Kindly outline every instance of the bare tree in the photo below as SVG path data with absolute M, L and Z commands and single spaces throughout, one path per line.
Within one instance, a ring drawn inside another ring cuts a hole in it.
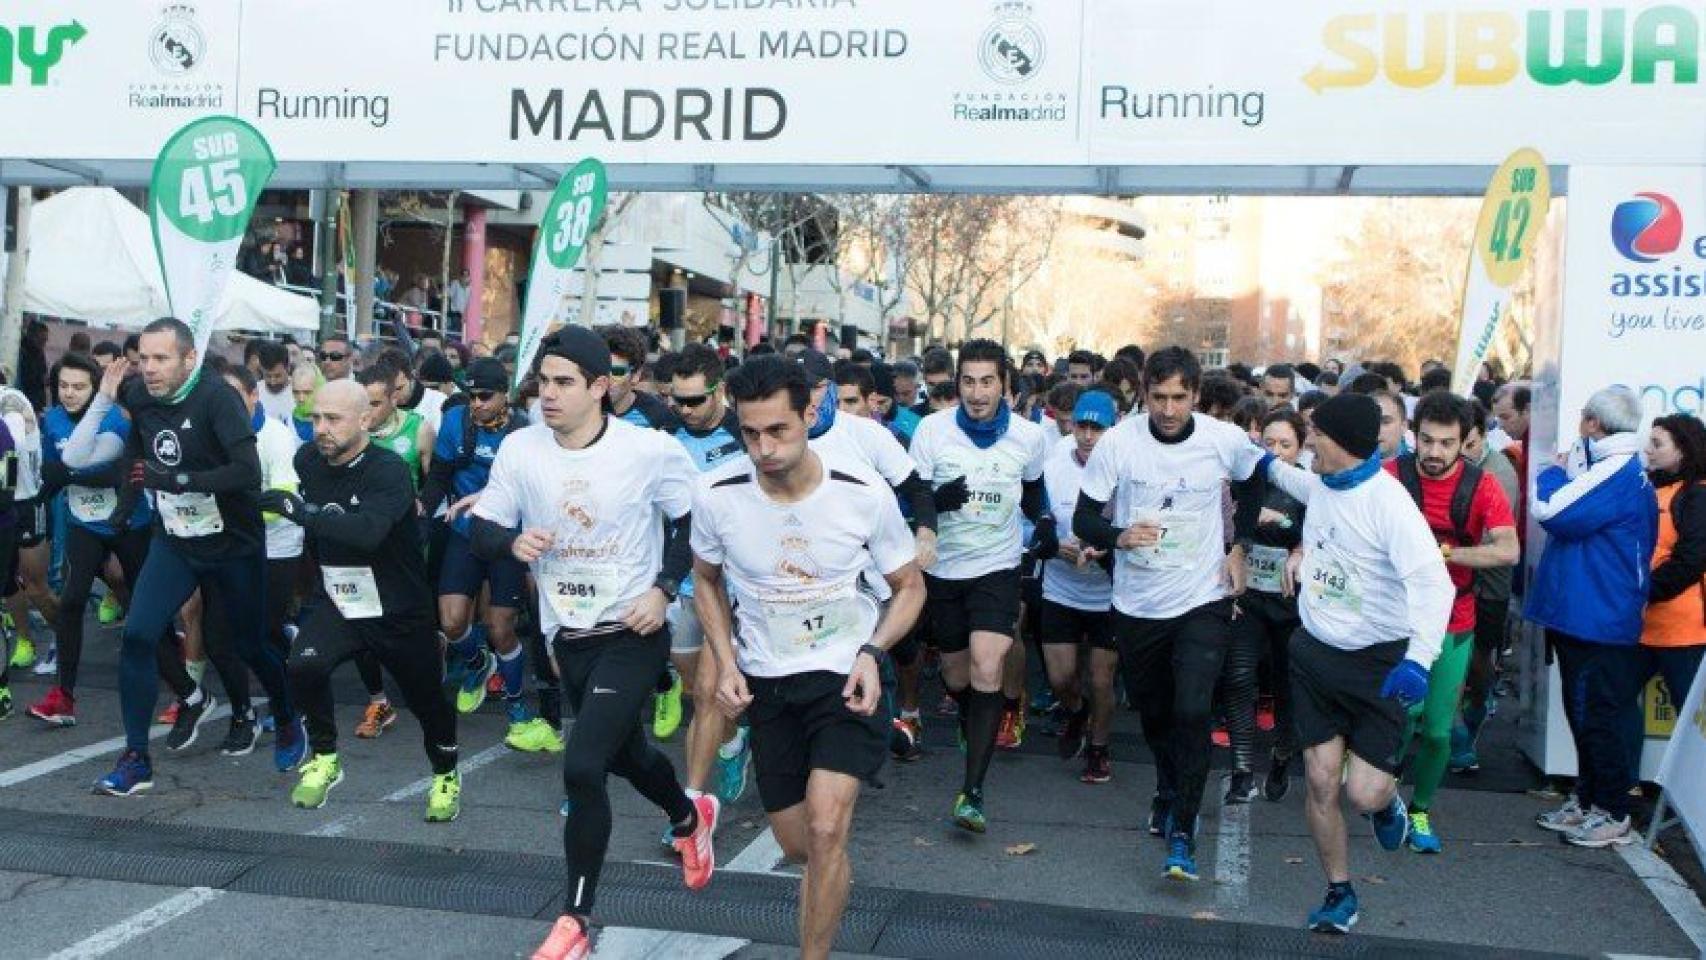
M 957 329 L 961 339 L 972 337 L 1012 304 L 1012 297 L 1030 281 L 1048 258 L 1059 216 L 1056 202 L 1047 198 L 998 196 L 922 195 L 910 199 L 906 228 L 906 279 L 924 314 L 928 341 L 949 336 Z
M 1109 354 L 1126 342 L 1146 342 L 1160 326 L 1153 314 L 1154 302 L 1140 281 L 1140 265 L 1129 256 L 1086 247 L 1063 240 L 1055 244 L 1048 261 L 1015 300 L 1014 347 L 1038 348 L 1050 356 L 1061 356 L 1078 347 Z
M 728 233 L 737 251 L 732 257 L 729 284 L 731 290 L 739 290 L 743 276 L 761 250 L 757 236 L 768 233 L 773 247 L 762 248 L 774 261 L 765 269 L 776 269 L 782 264 L 790 265 L 806 261 L 806 251 L 810 245 L 808 227 L 817 221 L 823 201 L 810 194 L 795 195 L 771 193 L 733 192 L 703 194 L 703 202 L 706 209 Z M 771 304 L 773 316 L 780 316 L 776 304 Z
M 1321 287 L 1338 326 L 1346 335 L 1345 349 L 1362 358 L 1395 360 L 1416 371 L 1424 358 L 1451 356 L 1456 343 L 1468 254 L 1478 213 L 1474 201 L 1441 202 L 1386 198 L 1366 203 L 1356 227 L 1348 233 L 1341 255 L 1324 266 Z
M 826 271 L 827 282 L 837 295 L 839 316 L 847 316 L 847 299 L 852 285 L 863 284 L 872 291 L 870 298 L 878 311 L 883 343 L 887 343 L 890 316 L 905 301 L 907 290 L 903 277 L 906 233 L 907 198 L 889 195 L 846 194 L 827 197 L 820 214 L 820 233 L 826 237 L 834 268 Z

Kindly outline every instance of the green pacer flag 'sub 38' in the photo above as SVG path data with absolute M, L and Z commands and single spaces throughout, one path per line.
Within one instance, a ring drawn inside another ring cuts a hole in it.
M 568 288 L 569 278 L 584 250 L 587 240 L 603 214 L 607 198 L 607 178 L 604 165 L 593 157 L 582 160 L 564 174 L 544 209 L 530 265 L 516 366 L 516 385 L 527 374 L 544 336 L 559 316 Z

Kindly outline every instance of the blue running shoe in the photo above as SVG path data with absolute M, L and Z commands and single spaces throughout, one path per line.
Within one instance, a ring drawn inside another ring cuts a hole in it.
M 717 754 L 717 781 L 716 794 L 720 802 L 726 806 L 739 800 L 748 784 L 751 757 L 750 734 L 741 736 L 741 745 L 739 751 L 732 756 L 726 755 L 721 747 Z
M 126 750 L 119 758 L 114 770 L 96 783 L 95 792 L 111 796 L 129 796 L 152 788 L 152 776 L 151 763 L 147 756 L 133 750 Z
M 1348 883 L 1341 887 L 1330 885 L 1322 906 L 1312 911 L 1308 918 L 1308 929 L 1315 932 L 1325 933 L 1348 934 L 1359 918 L 1357 896 Z
M 1420 810 L 1409 813 L 1410 827 L 1408 842 L 1410 849 L 1417 853 L 1426 854 L 1437 854 L 1442 852 L 1442 843 L 1432 829 L 1428 812 Z
M 1194 839 L 1191 834 L 1176 830 L 1169 837 L 1169 854 L 1165 862 L 1163 875 L 1167 878 L 1192 881 L 1199 879 L 1194 853 Z
M 1410 830 L 1410 819 L 1407 813 L 1407 809 L 1400 795 L 1395 792 L 1392 801 L 1386 809 L 1375 813 L 1366 815 L 1373 825 L 1376 838 L 1380 846 L 1388 852 L 1395 852 L 1404 845 Z
M 1474 739 L 1467 726 L 1460 724 L 1453 726 L 1450 736 L 1450 755 L 1447 768 L 1454 774 L 1473 773 L 1479 771 L 1478 757 Z
M 306 757 L 308 749 L 305 727 L 302 717 L 296 717 L 279 729 L 275 736 L 274 760 L 276 769 L 280 772 L 287 772 L 299 766 Z

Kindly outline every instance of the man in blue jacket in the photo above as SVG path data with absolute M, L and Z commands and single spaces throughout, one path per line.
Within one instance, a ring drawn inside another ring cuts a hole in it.
M 1526 599 L 1525 618 L 1546 628 L 1548 642 L 1557 653 L 1568 720 L 1578 759 L 1576 794 L 1560 808 L 1537 817 L 1539 826 L 1562 833 L 1570 843 L 1591 848 L 1633 843 L 1629 792 L 1637 776 L 1620 735 L 1620 719 L 1642 686 L 1638 648 L 1649 585 L 1649 565 L 1657 534 L 1657 499 L 1639 459 L 1642 412 L 1639 398 L 1625 386 L 1600 389 L 1587 401 L 1580 419 L 1580 439 L 1561 464 L 1545 468 L 1536 478 L 1531 512 L 1548 537 Z

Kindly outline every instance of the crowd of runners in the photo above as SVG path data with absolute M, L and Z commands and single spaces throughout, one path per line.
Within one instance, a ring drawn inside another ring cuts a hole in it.
M 1198 826 L 1205 806 L 1282 800 L 1298 777 L 1327 888 L 1309 928 L 1345 934 L 1358 919 L 1343 808 L 1367 819 L 1381 848 L 1439 855 L 1449 844 L 1452 811 L 1437 806 L 1446 772 L 1478 769 L 1477 740 L 1506 676 L 1518 616 L 1542 626 L 1565 674 L 1567 713 L 1583 769 L 1574 796 L 1537 824 L 1587 848 L 1629 843 L 1639 744 L 1635 696 L 1658 673 L 1680 703 L 1706 649 L 1706 429 L 1686 415 L 1644 423 L 1638 398 L 1622 387 L 1594 394 L 1559 464 L 1529 463 L 1529 387 L 1484 373 L 1470 396 L 1453 395 L 1444 365 L 1428 364 L 1414 385 L 1396 363 L 1305 363 L 1207 370 L 1183 347 L 1013 358 L 990 339 L 888 363 L 861 350 L 826 356 L 802 336 L 735 356 L 711 344 L 661 351 L 642 329 L 562 327 L 518 376 L 513 344 L 467 361 L 436 338 L 383 347 L 330 336 L 308 353 L 280 340 L 251 340 L 241 359 L 198 355 L 189 327 L 167 317 L 124 343 L 66 352 L 50 369 L 46 398 L 0 392 L 0 449 L 9 464 L 0 528 L 8 597 L 0 719 L 14 712 L 7 673 L 32 669 L 54 685 L 20 711 L 49 728 L 74 725 L 87 618 L 121 625 L 118 687 L 126 747 L 94 790 L 119 798 L 150 789 L 171 755 L 202 748 L 241 758 L 269 741 L 274 769 L 298 776 L 280 807 L 321 808 L 345 776 L 331 680 L 351 660 L 369 699 L 354 737 L 386 737 L 405 707 L 419 725 L 432 777 L 424 819 L 453 821 L 461 808 L 458 719 L 500 700 L 511 749 L 561 755 L 565 908 L 535 957 L 587 956 L 612 819 L 608 775 L 618 774 L 661 811 L 659 827 L 691 890 L 712 883 L 719 815 L 753 784 L 785 857 L 803 865 L 799 934 L 804 956 L 827 957 L 850 890 L 848 841 L 861 788 L 888 762 L 919 758 L 926 724 L 952 725 L 964 760 L 960 782 L 940 784 L 941 816 L 974 835 L 1003 813 L 990 759 L 1048 726 L 1074 777 L 1093 788 L 1119 775 L 1109 736 L 1117 709 L 1136 711 L 1157 780 L 1136 869 L 1198 881 Z M 1546 549 L 1522 576 L 1529 518 L 1548 532 Z M 1211 785 L 1216 742 L 1229 748 L 1230 771 Z M 655 744 L 680 737 L 680 770 Z

